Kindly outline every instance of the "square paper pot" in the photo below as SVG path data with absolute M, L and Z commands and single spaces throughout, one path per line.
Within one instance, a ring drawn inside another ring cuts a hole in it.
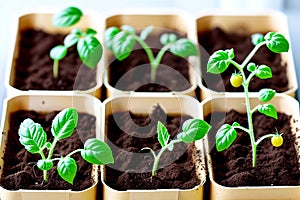
M 3 156 L 5 150 L 5 146 L 6 142 L 10 138 L 7 138 L 7 130 L 9 130 L 9 118 L 10 114 L 16 111 L 21 110 L 34 110 L 41 113 L 50 112 L 56 110 L 61 110 L 68 107 L 72 107 L 77 108 L 78 112 L 82 112 L 96 116 L 96 137 L 100 138 L 100 121 L 101 104 L 99 100 L 94 97 L 87 95 L 73 95 L 62 96 L 44 95 L 24 95 L 11 98 L 5 100 L 3 109 L 1 130 L 2 132 L 1 138 L 0 165 L 0 175 L 1 175 L 3 168 L 4 161 Z M 89 188 L 83 191 L 59 190 L 38 190 L 22 189 L 14 191 L 10 191 L 0 186 L 0 200 L 30 200 L 47 199 L 51 200 L 55 199 L 66 200 L 96 199 L 96 195 L 98 179 L 98 166 L 94 165 L 91 179 L 93 179 L 94 184 Z
M 187 14 L 179 10 L 156 10 L 158 9 L 151 10 L 151 9 L 138 10 L 140 11 L 132 10 L 127 10 L 116 13 L 113 13 L 106 18 L 106 25 L 105 29 L 114 26 L 119 27 L 123 25 L 129 25 L 133 27 L 139 31 L 149 26 L 153 26 L 155 28 L 166 29 L 162 31 L 175 31 L 182 34 L 185 34 L 187 38 L 191 40 L 196 44 L 195 25 L 193 19 Z M 197 72 L 198 74 L 197 66 L 199 66 L 197 57 L 191 56 L 187 59 L 189 64 L 189 80 L 184 79 L 183 77 L 182 81 L 189 82 L 190 86 L 189 88 L 182 91 L 171 91 L 172 93 L 187 94 L 185 95 L 195 96 L 195 89 L 197 86 Z M 105 62 L 106 69 L 104 75 L 104 84 L 107 90 L 107 97 L 109 97 L 118 94 L 127 94 L 132 91 L 122 90 L 118 89 L 112 85 L 111 77 L 115 75 L 111 73 L 110 60 L 112 57 L 112 52 L 106 52 L 105 57 Z M 124 83 L 121 83 L 125 76 L 123 75 L 118 81 L 119 85 Z M 149 46 L 153 48 L 159 48 L 149 42 Z M 165 75 L 170 77 L 174 70 Z M 161 30 L 155 29 L 150 35 Z M 145 65 L 141 65 L 136 69 L 140 69 Z M 160 67 L 170 67 L 165 65 Z M 168 88 L 167 84 L 162 86 L 164 86 Z M 137 88 L 141 86 L 142 85 L 138 85 Z M 147 69 L 143 69 L 144 72 Z M 148 83 L 150 83 L 150 77 Z
M 285 200 L 289 199 L 298 200 L 300 196 L 300 186 L 260 186 L 226 187 L 219 184 L 215 182 L 213 169 L 212 168 L 212 162 L 211 157 L 209 152 L 210 150 L 209 143 L 211 143 L 207 140 L 203 143 L 205 143 L 206 155 L 208 166 L 209 175 L 210 181 L 210 199 L 213 200 Z M 246 111 L 244 97 L 239 97 L 237 94 L 236 97 L 219 97 L 209 98 L 205 100 L 201 103 L 203 110 L 203 117 L 207 116 L 213 112 L 227 112 L 234 108 L 237 112 L 245 113 Z M 300 162 L 300 155 L 299 148 L 300 143 L 299 130 L 299 123 L 293 123 L 294 120 L 299 120 L 299 104 L 296 100 L 289 96 L 282 94 L 278 94 L 270 103 L 274 105 L 277 111 L 284 113 L 288 115 L 292 115 L 291 123 L 292 127 L 292 131 L 296 136 L 295 148 L 297 149 L 299 164 Z M 258 105 L 262 103 L 253 94 L 250 99 L 252 106 Z
M 136 114 L 149 114 L 153 105 L 159 104 L 164 110 L 168 114 L 174 115 L 175 114 L 189 115 L 195 118 L 199 118 L 199 105 L 198 101 L 191 97 L 187 96 L 166 95 L 163 97 L 158 97 L 154 98 L 146 95 L 135 95 L 131 96 L 127 95 L 123 95 L 118 97 L 112 98 L 105 100 L 103 112 L 102 114 L 105 119 L 105 122 L 102 127 L 103 131 L 107 134 L 107 123 L 108 117 L 111 113 L 129 111 Z M 196 173 L 202 183 L 189 190 L 173 189 L 142 190 L 133 190 L 119 191 L 110 187 L 106 183 L 106 167 L 103 167 L 101 173 L 101 178 L 103 185 L 103 199 L 108 200 L 112 199 L 117 200 L 143 199 L 148 200 L 152 199 L 163 200 L 198 200 L 203 198 L 204 183 L 206 178 L 205 165 L 202 140 L 198 140 L 195 146 L 201 151 L 197 155 L 200 159 L 197 158 L 198 162 L 195 163 L 196 167 Z M 105 140 L 107 140 L 107 136 L 105 136 Z
M 251 12 L 247 13 L 235 12 L 210 12 L 202 15 L 196 19 L 197 29 L 198 33 L 206 31 L 211 30 L 216 27 L 219 27 L 226 32 L 230 33 L 235 32 L 238 34 L 253 34 L 258 32 L 265 33 L 263 32 L 273 31 L 278 32 L 284 35 L 289 41 L 289 33 L 287 17 L 281 12 L 271 11 L 273 12 Z M 283 93 L 294 97 L 296 91 L 298 87 L 292 50 L 290 49 L 288 53 L 281 54 L 282 60 L 287 64 L 286 71 L 287 77 L 289 82 L 288 85 L 288 89 Z M 199 83 L 201 99 L 204 99 L 211 96 L 222 96 L 226 94 L 227 96 L 233 93 L 240 93 L 238 92 L 220 92 L 213 90 L 207 86 L 204 85 L 203 80 L 203 73 L 208 73 L 206 70 L 206 66 L 200 66 L 200 72 L 202 75 L 199 80 Z M 203 52 L 202 58 L 208 56 L 207 51 L 205 56 Z M 203 65 L 204 61 L 200 64 Z M 199 43 L 199 37 L 198 40 Z
M 57 28 L 52 25 L 52 21 L 53 13 L 57 13 L 59 11 L 54 9 L 52 13 L 48 8 L 46 11 L 40 10 L 37 12 L 27 12 L 16 17 L 13 22 L 9 50 L 7 62 L 7 68 L 6 75 L 5 84 L 7 88 L 7 96 L 13 96 L 21 94 L 26 94 L 27 90 L 22 90 L 14 86 L 15 81 L 16 69 L 16 60 L 19 56 L 21 32 L 28 29 L 42 30 L 50 34 L 68 34 L 74 28 L 78 27 L 84 30 L 88 27 L 92 28 L 98 32 L 96 36 L 103 45 L 100 34 L 103 32 L 103 22 L 102 17 L 95 13 L 90 11 L 87 15 L 83 14 L 82 18 L 76 25 L 69 28 Z M 103 83 L 102 76 L 103 78 L 103 69 L 104 64 L 103 57 L 97 65 L 96 76 L 96 85 L 93 87 L 86 90 L 67 90 L 63 91 L 55 90 L 46 90 L 47 93 L 54 94 L 65 94 L 70 93 L 71 95 L 75 91 L 79 93 L 90 94 L 97 97 L 101 98 L 101 87 Z M 30 90 L 30 92 L 37 93 L 44 90 Z M 77 82 L 75 79 L 75 86 Z

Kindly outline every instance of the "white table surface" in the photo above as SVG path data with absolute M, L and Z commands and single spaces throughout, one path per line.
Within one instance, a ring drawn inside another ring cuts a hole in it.
M 190 0 L 111 0 L 107 1 L 101 0 L 25 0 L 5 0 L 5 2 L 1 2 L 2 6 L 0 8 L 0 23 L 1 27 L 0 36 L 0 110 L 2 114 L 2 108 L 3 100 L 6 96 L 6 93 L 4 85 L 4 77 L 6 70 L 6 63 L 8 44 L 10 37 L 10 31 L 12 24 L 12 19 L 20 12 L 30 9 L 37 9 L 41 7 L 53 7 L 64 8 L 71 5 L 77 6 L 81 8 L 86 8 L 93 9 L 98 12 L 108 12 L 109 10 L 135 7 L 140 8 L 159 8 L 163 9 L 176 8 L 197 16 L 203 11 L 209 9 L 218 9 L 226 7 L 226 9 L 243 9 L 247 10 L 252 9 L 279 9 L 288 16 L 290 32 L 295 64 L 298 77 L 300 77 L 300 35 L 299 37 L 300 29 L 299 23 L 300 13 L 300 0 L 273 0 L 271 5 L 262 4 L 258 5 L 251 4 L 251 6 L 248 4 L 258 1 L 248 0 Z M 223 2 L 230 2 L 239 1 L 244 3 L 245 6 L 238 4 L 230 5 Z M 300 95 L 298 91 L 298 99 L 300 99 Z M 263 0 L 267 2 L 271 0 Z M 0 119 L 0 121 L 2 115 L 0 114 Z M 299 78 L 298 79 L 298 86 L 299 84 Z

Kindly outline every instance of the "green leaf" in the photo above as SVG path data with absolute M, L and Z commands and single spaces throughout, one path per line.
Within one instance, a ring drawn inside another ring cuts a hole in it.
M 120 61 L 121 61 L 127 58 L 131 53 L 133 49 L 135 44 L 135 40 L 133 36 L 127 33 L 122 31 L 114 37 L 112 46 L 112 50 L 115 57 Z
M 37 165 L 39 169 L 43 170 L 47 170 L 47 171 L 51 169 L 52 169 L 53 165 L 53 162 L 50 160 L 38 160 Z
M 170 43 L 175 43 L 177 40 L 177 38 L 176 34 L 172 33 L 171 34 L 165 33 L 161 35 L 160 40 L 161 44 L 166 45 Z
M 182 133 L 178 134 L 177 138 L 182 140 L 183 142 L 188 143 L 194 142 L 203 138 L 207 133 L 210 130 L 211 126 L 209 124 L 202 120 L 198 119 L 189 119 L 184 122 L 183 125 L 182 129 L 183 131 Z
M 79 21 L 83 14 L 82 14 L 81 10 L 75 7 L 69 7 L 61 11 L 53 16 L 52 21 L 53 25 L 59 27 L 67 27 L 71 26 L 75 24 Z
M 68 47 L 67 49 L 67 47 L 62 45 L 59 45 L 51 49 L 50 54 L 51 59 L 55 60 L 59 60 L 63 59 L 66 56 L 67 52 Z
M 72 29 L 71 33 L 74 34 L 79 35 L 77 36 L 82 36 L 83 34 L 82 30 L 78 28 L 73 28 L 75 29 Z
M 27 150 L 31 153 L 36 154 L 34 153 L 39 153 L 40 150 L 43 150 L 44 146 L 45 145 L 47 141 L 47 137 L 46 133 L 43 129 L 40 124 L 34 122 L 33 120 L 29 119 L 25 119 L 21 124 L 18 131 L 19 136 L 19 140 L 20 142 L 25 148 Z
M 134 35 L 136 34 L 135 29 L 131 26 L 127 25 L 123 25 L 119 28 L 121 28 L 121 30 Z
M 97 34 L 97 31 L 91 28 L 87 28 L 86 31 L 86 35 L 91 36 L 95 36 L 93 35 Z
M 169 36 L 166 32 L 165 34 L 162 34 L 160 38 L 160 40 L 161 44 L 165 45 L 169 43 Z
M 235 140 L 237 136 L 237 132 L 236 131 L 233 127 L 228 124 L 223 124 L 217 132 L 216 137 L 216 148 L 218 152 L 225 150 L 230 147 Z
M 150 27 L 146 27 L 145 30 L 144 28 L 140 34 L 140 39 L 144 40 L 148 39 L 147 38 L 153 30 L 155 28 L 151 26 L 148 26 Z
M 78 42 L 79 38 L 80 37 L 76 34 L 71 33 L 67 35 L 64 40 L 64 45 L 67 49 L 68 48 L 72 46 Z
M 80 39 L 77 44 L 77 50 L 81 60 L 86 66 L 92 69 L 93 69 L 96 67 L 102 56 L 103 51 L 101 43 L 95 37 L 91 36 L 87 36 L 87 37 Z
M 64 157 L 66 158 L 61 158 L 58 163 L 57 168 L 58 173 L 62 178 L 63 179 L 68 182 L 68 183 L 73 184 L 74 179 L 76 175 L 77 170 L 77 166 L 76 162 L 73 158 L 69 157 Z
M 112 51 L 113 40 L 114 38 L 120 31 L 117 27 L 111 27 L 107 29 L 106 30 L 104 34 L 105 44 L 108 49 Z
M 250 72 L 254 72 L 256 69 L 256 64 L 254 63 L 249 63 L 247 66 L 247 70 Z
M 78 114 L 76 109 L 72 108 L 66 108 L 56 115 L 52 123 L 51 131 L 53 136 L 58 140 L 66 138 L 71 136 L 74 131 L 75 127 L 76 128 L 78 120 Z
M 264 36 L 262 34 L 258 33 L 254 34 L 251 36 L 251 38 L 252 44 L 256 46 L 258 44 L 264 41 L 265 41 Z
M 230 50 L 221 50 L 217 51 L 210 56 L 207 66 L 207 72 L 209 72 L 215 74 L 219 74 L 223 72 L 227 69 L 230 64 L 230 62 L 234 57 L 234 53 L 233 49 L 228 49 Z
M 164 147 L 168 144 L 170 137 L 170 136 L 167 129 L 164 125 L 164 124 L 159 121 L 158 120 L 157 128 L 158 140 L 162 147 Z
M 274 106 L 270 104 L 262 104 L 264 105 L 259 105 L 258 107 L 258 111 L 263 114 L 270 117 L 275 118 L 273 119 L 278 119 L 277 112 Z
M 272 78 L 272 72 L 271 68 L 265 65 L 260 65 L 256 70 L 256 71 L 255 75 L 261 79 L 265 79 Z
M 84 145 L 84 149 L 81 151 L 81 155 L 83 158 L 85 160 L 90 163 L 95 164 L 107 164 L 114 163 L 114 160 L 111 149 L 110 148 L 107 144 L 95 138 L 93 138 L 87 140 Z
M 266 44 L 269 49 L 273 52 L 278 53 L 284 52 L 288 52 L 289 48 L 289 43 L 283 35 L 275 32 L 270 32 L 266 34 L 264 38 L 265 39 L 267 43 Z
M 235 122 L 231 125 L 234 127 L 240 126 L 241 125 L 237 122 Z
M 275 90 L 271 89 L 261 89 L 259 92 L 259 99 L 263 102 L 267 102 L 269 101 L 275 96 L 276 92 Z
M 177 40 L 172 46 L 171 44 L 170 50 L 174 55 L 179 56 L 185 58 L 189 56 L 196 56 L 198 55 L 198 51 L 196 45 L 191 41 L 185 38 L 184 38 Z

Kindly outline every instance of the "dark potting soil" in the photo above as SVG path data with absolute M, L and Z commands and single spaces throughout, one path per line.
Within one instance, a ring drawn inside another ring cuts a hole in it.
M 182 91 L 189 89 L 191 86 L 189 75 L 189 63 L 187 59 L 176 56 L 167 50 L 158 68 L 155 82 L 151 82 L 150 77 L 150 66 L 148 57 L 144 50 L 137 42 L 134 49 L 129 57 L 122 61 L 119 61 L 113 56 L 110 58 L 109 69 L 111 75 L 109 75 L 109 81 L 112 86 L 118 89 L 123 90 L 129 91 L 150 92 L 159 92 Z M 155 57 L 159 51 L 162 47 L 162 44 L 160 42 L 160 36 L 164 33 L 175 33 L 178 38 L 187 37 L 184 34 L 168 30 L 166 31 L 155 31 L 146 39 L 146 43 L 150 46 L 153 52 Z
M 76 49 L 76 45 L 69 48 L 66 57 L 59 61 L 59 73 L 58 78 L 53 78 L 53 60 L 50 58 L 49 53 L 54 46 L 63 44 L 63 42 L 65 35 L 59 34 L 50 34 L 40 30 L 35 30 L 29 29 L 21 32 L 21 36 L 18 56 L 16 60 L 16 65 L 14 87 L 21 90 L 86 90 L 96 86 L 96 69 L 90 69 L 83 64 L 80 59 Z
M 52 120 L 58 112 L 53 112 L 46 114 L 41 114 L 34 111 L 18 111 L 10 115 L 10 129 L 7 134 L 8 138 L 5 150 L 3 172 L 0 181 L 0 185 L 4 188 L 10 190 L 27 189 L 50 190 L 63 190 L 70 189 L 77 191 L 87 189 L 93 185 L 93 180 L 91 179 L 92 165 L 83 160 L 80 153 L 75 154 L 72 156 L 76 161 L 78 168 L 77 174 L 74 180 L 74 184 L 72 185 L 63 180 L 58 174 L 56 166 L 58 162 L 54 162 L 54 167 L 48 172 L 49 180 L 46 182 L 43 181 L 43 172 L 36 166 L 36 162 L 40 159 L 40 154 L 32 154 L 27 151 L 19 141 L 18 132 L 19 127 L 22 121 L 27 118 L 30 118 L 36 122 L 41 124 L 47 134 L 48 141 L 53 142 L 53 137 L 51 133 L 51 128 Z M 77 127 L 71 137 L 62 140 L 57 143 L 54 151 L 53 158 L 55 158 L 66 155 L 72 151 L 79 148 L 83 148 L 84 141 L 95 136 L 95 117 L 91 115 L 79 113 L 79 119 Z
M 234 60 L 238 63 L 242 63 L 246 56 L 251 52 L 254 47 L 251 41 L 251 35 L 242 34 L 238 33 L 227 33 L 220 28 L 217 27 L 209 31 L 203 32 L 198 32 L 198 38 L 199 44 L 204 48 L 201 48 L 201 52 L 202 80 L 204 85 L 210 89 L 221 92 L 225 91 L 230 92 L 239 92 L 243 91 L 243 87 L 235 88 L 230 84 L 230 80 L 231 74 L 238 71 L 233 65 L 230 65 L 228 69 L 220 75 L 211 74 L 207 72 L 207 62 L 209 57 L 208 54 L 211 55 L 218 50 L 224 50 L 234 48 L 235 56 Z M 284 92 L 288 90 L 287 64 L 283 62 L 280 54 L 272 53 L 265 45 L 257 51 L 256 55 L 252 58 L 250 62 L 254 62 L 255 64 L 259 65 L 263 64 L 268 66 L 272 69 L 273 77 L 269 79 L 264 79 L 264 80 L 254 77 L 250 83 L 249 90 L 253 92 L 257 92 L 261 89 L 267 87 L 275 90 L 278 92 Z M 249 73 L 245 68 L 245 72 L 248 77 Z
M 211 115 L 206 117 L 206 121 L 212 125 L 212 128 L 209 133 L 212 162 L 215 181 L 221 185 L 230 187 L 245 186 L 283 186 L 300 185 L 300 173 L 297 152 L 295 148 L 295 137 L 291 131 L 290 122 L 291 116 L 282 113 L 278 113 L 278 120 L 273 119 L 258 113 L 253 114 L 255 135 L 256 139 L 264 135 L 275 132 L 275 126 L 284 138 L 283 146 L 277 147 L 272 146 L 271 139 L 267 139 L 258 145 L 257 150 L 257 163 L 256 167 L 252 167 L 252 150 L 249 135 L 244 132 L 238 131 L 238 135 L 236 140 L 230 148 L 221 152 L 217 152 L 215 145 L 215 134 L 220 126 L 226 123 L 231 124 L 236 121 L 246 128 L 248 126 L 246 114 L 241 114 L 233 110 L 225 114 L 227 115 L 224 117 L 225 113 L 212 113 Z
M 161 147 L 157 139 L 156 127 L 158 120 L 164 122 L 172 138 L 176 136 L 183 122 L 190 117 L 186 116 L 167 116 L 159 106 L 156 106 L 150 116 L 139 115 L 126 112 L 115 113 L 108 117 L 108 125 L 107 136 L 114 155 L 115 161 L 114 165 L 106 166 L 106 184 L 115 189 L 122 191 L 132 189 L 165 189 L 176 188 L 187 189 L 192 188 L 200 184 L 200 181 L 197 177 L 194 163 L 192 158 L 193 154 L 197 153 L 193 145 L 189 145 L 182 143 L 176 144 L 172 152 L 168 151 L 164 152 L 160 160 L 157 175 L 152 177 L 151 172 L 153 164 L 153 155 L 147 150 L 140 151 L 145 147 L 150 147 L 157 153 Z

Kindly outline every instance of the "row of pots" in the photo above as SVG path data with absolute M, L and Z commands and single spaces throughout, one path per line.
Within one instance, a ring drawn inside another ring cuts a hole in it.
M 80 112 L 84 112 L 95 116 L 97 137 L 107 142 L 107 116 L 115 112 L 126 111 L 141 114 L 148 114 L 153 105 L 158 104 L 162 106 L 168 114 L 190 115 L 191 117 L 203 119 L 212 112 L 226 112 L 233 108 L 240 112 L 245 112 L 244 99 L 242 93 L 217 92 L 205 87 L 202 81 L 202 70 L 198 67 L 200 60 L 193 58 L 189 59 L 190 65 L 190 81 L 192 86 L 187 90 L 177 93 L 154 93 L 150 94 L 137 92 L 130 93 L 113 88 L 110 83 L 108 63 L 110 54 L 100 61 L 97 70 L 97 83 L 95 87 L 85 91 L 22 91 L 14 87 L 15 61 L 18 56 L 20 36 L 20 31 L 30 28 L 42 29 L 51 33 L 68 33 L 70 29 L 57 29 L 50 26 L 52 14 L 27 14 L 17 19 L 19 25 L 14 27 L 11 47 L 7 65 L 7 72 L 6 83 L 8 98 L 5 102 L 2 116 L 1 159 L 4 152 L 7 139 L 6 132 L 9 128 L 9 117 L 11 113 L 20 110 L 33 110 L 43 113 L 74 106 Z M 199 156 L 201 161 L 198 165 L 197 172 L 200 176 L 201 184 L 189 190 L 168 189 L 156 190 L 136 190 L 118 191 L 106 185 L 106 167 L 102 165 L 100 175 L 95 165 L 94 186 L 82 192 L 66 191 L 47 191 L 27 190 L 9 191 L 0 187 L 0 199 L 4 200 L 11 199 L 38 199 L 47 197 L 61 199 L 95 199 L 98 191 L 103 192 L 97 195 L 106 199 L 168 199 L 172 200 L 195 199 L 203 199 L 205 191 L 204 184 L 210 184 L 210 199 L 299 199 L 300 193 L 300 186 L 246 187 L 225 187 L 215 182 L 210 153 L 209 138 L 207 136 L 204 140 L 195 143 L 200 152 Z M 119 14 L 115 14 L 104 17 L 95 13 L 85 16 L 79 26 L 84 27 L 93 27 L 98 31 L 100 41 L 103 41 L 102 34 L 105 28 L 127 24 L 137 28 L 143 28 L 149 25 L 173 29 L 186 34 L 192 41 L 197 41 L 197 32 L 208 30 L 218 25 L 225 30 L 238 30 L 249 33 L 272 31 L 278 31 L 288 36 L 287 18 L 282 14 L 277 12 L 242 14 L 223 13 L 219 14 L 209 13 L 195 19 L 180 11 L 166 13 L 165 11 L 161 12 L 146 11 L 142 14 L 130 11 Z M 294 117 L 290 121 L 299 120 L 299 105 L 297 101 L 287 95 L 294 96 L 298 86 L 291 51 L 282 55 L 283 61 L 287 63 L 287 72 L 289 83 L 288 90 L 276 96 L 271 102 L 276 108 L 278 112 L 283 112 Z M 259 104 L 256 94 L 251 94 L 251 102 L 253 106 Z M 195 96 L 196 86 L 200 87 L 200 102 L 191 96 Z M 300 159 L 299 146 L 299 141 L 295 142 L 299 160 Z M 5 161 L 0 159 L 1 170 Z M 299 140 L 299 131 L 295 133 Z M 106 99 L 101 103 L 99 99 Z M 205 178 L 208 173 L 209 179 Z M 105 87 L 101 86 L 103 81 Z M 101 185 L 99 180 L 101 174 Z
M 87 113 L 96 116 L 96 127 L 97 137 L 107 141 L 107 130 L 111 127 L 107 127 L 108 116 L 114 113 L 124 111 L 141 114 L 148 114 L 153 105 L 158 104 L 164 109 L 167 114 L 171 114 L 189 115 L 195 118 L 203 118 L 213 112 L 226 112 L 233 108 L 240 112 L 245 112 L 244 101 L 243 97 L 221 97 L 209 98 L 200 103 L 194 98 L 184 95 L 166 95 L 154 98 L 149 95 L 122 95 L 118 97 L 110 98 L 106 100 L 102 103 L 94 97 L 87 95 L 35 95 L 23 95 L 9 98 L 5 101 L 2 118 L 3 130 L 1 144 L 1 160 L 0 158 L 1 169 L 3 169 L 3 154 L 5 150 L 5 144 L 8 139 L 5 130 L 9 130 L 9 117 L 11 113 L 20 110 L 34 110 L 41 113 L 49 112 L 55 110 L 60 110 L 66 107 L 72 107 L 77 108 L 79 112 Z M 30 190 L 25 190 L 11 191 L 1 188 L 0 196 L 2 200 L 35 199 L 45 198 L 46 195 L 48 199 L 95 199 L 97 189 L 103 187 L 103 199 L 147 199 L 151 198 L 160 199 L 176 199 L 180 200 L 187 199 L 202 199 L 204 194 L 204 184 L 210 184 L 210 199 L 222 199 L 226 200 L 233 199 L 297 199 L 300 195 L 300 186 L 281 186 L 259 187 L 225 187 L 215 182 L 212 167 L 209 144 L 208 137 L 203 140 L 200 140 L 196 145 L 200 153 L 198 154 L 200 161 L 197 168 L 201 184 L 196 186 L 192 189 L 186 190 L 171 189 L 153 190 L 138 190 L 118 191 L 106 185 L 105 166 L 101 166 L 101 184 L 97 179 L 99 174 L 94 176 L 94 180 L 95 184 L 90 188 L 81 192 L 48 190 L 44 191 Z M 293 98 L 283 94 L 279 94 L 271 102 L 279 112 L 283 112 L 288 115 L 292 115 L 291 124 L 297 139 L 299 140 L 299 133 L 296 129 L 299 124 L 293 122 L 299 119 L 299 103 Z M 256 96 L 252 95 L 250 99 L 253 105 L 260 104 Z M 295 144 L 298 150 L 298 157 L 300 156 L 298 140 Z M 206 180 L 207 172 L 210 179 Z M 97 174 L 96 167 L 94 172 Z
M 234 30 L 238 33 L 247 34 L 252 34 L 258 32 L 277 31 L 289 38 L 287 19 L 285 15 L 279 12 L 247 13 L 249 14 L 241 13 L 209 12 L 198 17 L 194 18 L 181 11 L 171 11 L 145 10 L 144 13 L 130 10 L 112 14 L 103 17 L 97 13 L 90 12 L 86 14 L 77 26 L 82 28 L 93 27 L 98 33 L 99 40 L 103 42 L 104 38 L 104 30 L 112 26 L 120 27 L 123 23 L 132 26 L 138 30 L 151 25 L 155 27 L 163 28 L 164 30 L 171 29 L 181 33 L 186 34 L 188 38 L 197 43 L 199 39 L 197 33 L 207 31 L 217 27 L 230 32 Z M 8 60 L 7 65 L 7 69 L 6 84 L 8 96 L 12 96 L 18 94 L 26 92 L 15 87 L 16 62 L 19 52 L 20 32 L 30 28 L 38 30 L 43 30 L 50 33 L 58 33 L 65 34 L 70 32 L 70 28 L 56 28 L 51 25 L 51 19 L 53 15 L 48 12 L 24 14 L 17 18 L 17 25 L 13 28 Z M 202 66 L 199 58 L 191 57 L 189 61 L 190 88 L 183 91 L 179 91 L 179 93 L 194 96 L 196 87 L 200 87 L 200 96 L 201 100 L 211 96 L 222 95 L 230 95 L 230 92 L 218 92 L 206 85 L 203 74 L 206 73 L 206 66 Z M 106 89 L 106 96 L 109 97 L 115 94 L 123 94 L 128 92 L 113 87 L 111 81 L 110 66 L 110 61 L 111 53 L 105 52 L 103 57 L 98 64 L 96 75 L 97 79 L 97 83 L 94 87 L 84 91 L 79 91 L 80 93 L 91 94 L 101 99 L 101 91 L 103 82 Z M 282 55 L 282 59 L 287 65 L 286 73 L 289 81 L 286 91 L 282 92 L 289 95 L 294 96 L 298 87 L 294 64 L 291 50 L 287 53 Z M 69 92 L 71 91 L 47 91 L 55 94 Z M 201 59 L 206 56 L 207 52 L 201 52 Z M 32 92 L 40 92 L 33 89 Z

